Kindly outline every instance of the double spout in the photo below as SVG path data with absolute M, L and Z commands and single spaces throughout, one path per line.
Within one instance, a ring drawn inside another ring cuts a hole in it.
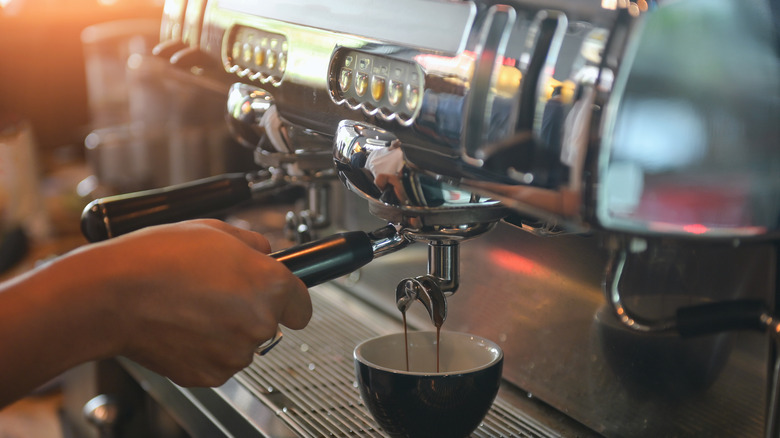
M 447 305 L 446 296 L 456 292 L 458 287 L 459 273 L 458 266 L 459 244 L 455 241 L 433 241 L 428 244 L 428 274 L 401 280 L 396 289 L 396 304 L 399 310 L 405 314 L 414 301 L 419 301 L 425 308 L 429 315 L 432 322 L 437 328 L 442 326 L 447 315 Z

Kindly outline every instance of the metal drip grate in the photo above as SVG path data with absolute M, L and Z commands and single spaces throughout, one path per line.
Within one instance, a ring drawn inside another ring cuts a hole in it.
M 384 437 L 361 401 L 355 381 L 352 351 L 360 341 L 375 336 L 399 331 L 399 322 L 348 299 L 340 290 L 320 287 L 312 290 L 312 298 L 315 311 L 309 326 L 303 331 L 287 330 L 283 341 L 264 357 L 256 357 L 252 365 L 234 377 L 273 410 L 293 430 L 301 437 Z M 549 437 L 553 435 L 499 396 L 485 420 L 472 437 Z

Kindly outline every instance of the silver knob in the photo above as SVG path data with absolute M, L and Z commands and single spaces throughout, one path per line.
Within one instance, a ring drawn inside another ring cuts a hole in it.
M 84 416 L 87 421 L 97 427 L 101 438 L 113 438 L 115 435 L 114 430 L 120 415 L 120 406 L 118 400 L 113 395 L 101 394 L 88 401 L 84 406 L 82 411 Z
M 266 112 L 273 106 L 274 101 L 271 95 L 264 90 L 242 83 L 236 83 L 231 86 L 227 99 L 228 126 L 236 139 L 244 146 L 252 149 L 256 148 L 265 134 L 265 129 L 261 121 Z

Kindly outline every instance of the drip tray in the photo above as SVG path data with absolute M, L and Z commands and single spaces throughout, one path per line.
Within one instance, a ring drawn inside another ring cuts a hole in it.
M 235 376 L 235 380 L 274 413 L 275 419 L 283 421 L 293 432 L 290 436 L 311 437 L 345 437 L 349 436 L 376 437 L 384 436 L 361 401 L 355 379 L 352 352 L 355 346 L 363 340 L 379 335 L 398 332 L 403 328 L 398 321 L 361 303 L 333 284 L 328 284 L 311 289 L 314 311 L 312 319 L 306 329 L 300 331 L 286 330 L 283 341 L 265 356 L 256 356 L 252 365 Z M 483 423 L 472 436 L 477 437 L 552 437 L 561 435 L 522 411 L 507 399 L 508 388 L 502 388 L 491 410 Z M 250 421 L 262 422 L 264 418 L 252 418 L 251 414 L 245 413 Z

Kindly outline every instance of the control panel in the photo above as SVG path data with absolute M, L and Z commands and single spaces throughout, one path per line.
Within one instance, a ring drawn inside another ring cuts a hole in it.
M 377 115 L 387 120 L 396 120 L 402 124 L 410 124 L 419 112 L 424 86 L 424 75 L 419 65 L 415 63 L 391 58 L 387 56 L 349 49 L 338 49 L 331 59 L 329 89 L 334 102 L 346 105 L 353 109 L 361 109 L 368 115 Z
M 263 84 L 268 83 L 278 86 L 281 82 L 287 66 L 288 46 L 287 38 L 283 35 L 245 26 L 235 26 L 227 36 L 227 48 L 223 62 L 227 71 L 241 77 L 245 77 L 252 81 L 258 81 Z

